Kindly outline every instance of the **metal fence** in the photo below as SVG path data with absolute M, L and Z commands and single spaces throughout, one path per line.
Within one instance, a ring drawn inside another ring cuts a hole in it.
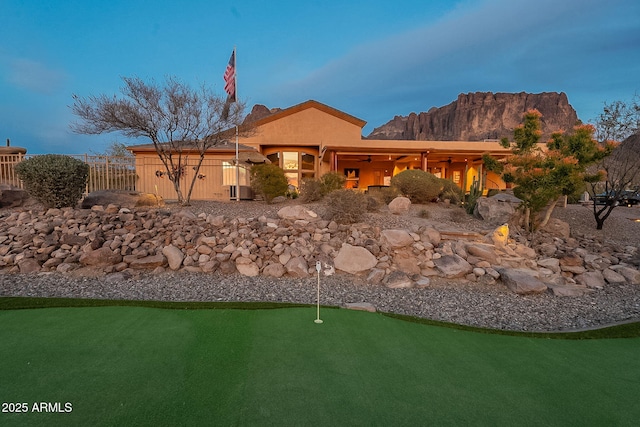
M 135 167 L 135 159 L 132 157 L 122 157 L 98 155 L 71 155 L 69 156 L 78 159 L 86 163 L 89 167 L 89 175 L 85 192 L 87 194 L 93 191 L 111 189 L 135 191 L 136 189 L 138 178 Z M 20 188 L 24 187 L 22 182 L 15 172 L 15 165 L 26 159 L 35 155 L 13 154 L 4 154 L 0 156 L 0 183 L 8 184 Z

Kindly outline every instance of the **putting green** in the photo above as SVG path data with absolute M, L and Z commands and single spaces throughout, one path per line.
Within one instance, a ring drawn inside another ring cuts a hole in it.
M 322 310 L 323 325 L 314 324 L 315 307 L 266 310 L 176 310 L 136 307 L 89 307 L 85 308 L 55 308 L 0 311 L 0 400 L 7 410 L 10 403 L 27 403 L 28 413 L 0 413 L 0 425 L 214 425 L 339 425 L 635 425 L 640 417 L 640 357 L 640 339 L 556 340 L 493 335 L 411 323 L 376 314 L 335 309 Z M 47 408 L 56 412 L 33 412 L 40 402 L 51 403 Z

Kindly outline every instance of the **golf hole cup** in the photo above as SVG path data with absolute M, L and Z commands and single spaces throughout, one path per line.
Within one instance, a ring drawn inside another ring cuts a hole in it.
M 317 278 L 318 276 L 317 285 L 317 317 L 314 321 L 315 323 L 320 324 L 324 322 L 320 319 L 320 280 L 321 262 L 317 260 L 316 264 Z

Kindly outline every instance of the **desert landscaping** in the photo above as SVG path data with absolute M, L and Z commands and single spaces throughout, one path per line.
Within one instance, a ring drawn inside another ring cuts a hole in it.
M 614 209 L 603 230 L 596 230 L 590 206 L 574 205 L 556 208 L 549 228 L 536 233 L 533 246 L 511 226 L 508 238 L 499 224 L 467 215 L 462 208 L 440 203 L 417 205 L 393 203 L 366 214 L 366 221 L 346 226 L 323 218 L 323 204 L 289 200 L 272 204 L 256 201 L 222 202 L 194 202 L 186 208 L 170 202 L 160 207 L 135 208 L 111 204 L 83 209 L 43 209 L 36 203 L 0 210 L 0 295 L 190 301 L 264 301 L 316 303 L 316 262 L 321 262 L 321 302 L 327 305 L 405 314 L 437 320 L 491 328 L 534 331 L 578 330 L 640 319 L 640 255 L 638 251 L 640 231 L 640 207 Z

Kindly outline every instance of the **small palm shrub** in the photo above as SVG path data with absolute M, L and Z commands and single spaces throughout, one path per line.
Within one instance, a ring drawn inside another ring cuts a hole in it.
M 348 189 L 341 189 L 329 193 L 326 197 L 326 218 L 337 222 L 346 224 L 360 222 L 367 211 L 368 203 L 366 195 L 360 192 Z
M 52 154 L 34 156 L 16 165 L 15 170 L 18 176 L 23 182 L 28 193 L 37 200 L 43 204 L 45 208 L 51 208 L 74 207 L 81 198 L 85 190 L 90 167 L 82 161 L 69 156 Z
M 420 204 L 429 202 L 438 197 L 444 189 L 444 180 L 438 178 L 432 174 L 418 169 L 408 170 L 403 171 L 391 178 L 391 186 L 395 187 L 402 194 L 409 198 L 411 202 Z
M 256 193 L 261 195 L 266 202 L 269 203 L 276 197 L 286 195 L 288 190 L 288 182 L 283 170 L 276 165 L 264 163 L 252 166 L 251 171 L 251 187 Z

